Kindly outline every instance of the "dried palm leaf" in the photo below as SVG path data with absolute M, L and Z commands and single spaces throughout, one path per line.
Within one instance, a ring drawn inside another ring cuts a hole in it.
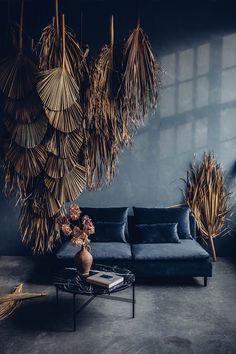
M 14 99 L 21 99 L 27 96 L 33 88 L 35 84 L 35 80 L 37 69 L 33 62 L 23 54 L 23 35 L 22 37 L 23 29 L 23 18 L 24 0 L 22 0 L 21 5 L 20 27 L 19 34 L 19 53 L 15 56 L 5 58 L 0 61 L 0 88 L 5 95 L 9 98 Z
M 32 186 L 32 180 L 28 177 L 23 176 L 18 174 L 15 170 L 11 163 L 7 163 L 5 167 L 5 183 L 4 187 L 5 195 L 9 196 L 14 192 L 16 193 L 16 197 L 17 201 L 20 201 L 28 197 L 28 186 Z
M 26 201 L 25 205 L 21 209 L 19 220 L 19 231 L 22 237 L 22 241 L 27 244 L 31 244 L 33 249 L 34 253 L 39 253 L 43 254 L 46 251 L 51 252 L 56 242 L 60 242 L 61 238 L 60 237 L 60 231 L 56 222 L 54 218 L 50 218 L 46 215 L 42 216 L 35 214 L 34 213 L 29 205 L 30 204 Z
M 39 175 L 42 171 L 45 165 L 47 158 L 47 153 L 45 148 L 41 144 L 31 149 L 27 149 L 23 148 L 16 144 L 12 142 L 10 145 L 8 150 L 6 154 L 6 160 L 11 162 L 17 172 L 21 175 L 28 177 L 33 177 Z
M 222 233 L 222 231 L 225 227 L 226 216 L 231 212 L 230 201 L 231 197 L 231 193 L 227 191 L 224 181 L 224 174 L 220 164 L 217 163 L 213 154 L 211 153 L 204 153 L 202 162 L 197 167 L 195 157 L 194 159 L 191 168 L 187 173 L 186 184 L 186 190 L 184 194 L 185 200 L 196 220 L 197 226 L 200 233 L 203 238 L 209 241 L 213 259 L 216 262 L 216 256 L 213 239 Z
M 24 124 L 33 122 L 38 116 L 40 112 L 42 109 L 42 103 L 36 91 L 34 90 L 31 94 L 24 99 L 18 100 L 6 99 L 4 111 L 18 122 Z
M 75 102 L 71 107 L 62 111 L 53 111 L 46 108 L 45 107 L 45 112 L 48 118 L 50 124 L 55 128 L 59 130 L 64 133 L 69 133 L 82 126 L 82 120 L 83 114 L 82 109 L 79 103 Z
M 137 27 L 132 31 L 130 33 L 125 41 L 124 52 L 123 75 L 123 80 L 119 92 L 119 96 L 121 96 L 122 104 L 122 111 L 127 115 L 125 119 L 124 134 L 130 121 L 137 127 L 141 125 L 148 113 L 156 108 L 158 99 L 158 84 L 160 67 L 157 62 L 149 41 L 147 36 L 138 22 Z
M 10 315 L 16 308 L 19 304 L 19 301 L 15 301 L 15 299 L 11 299 L 13 300 L 9 300 L 6 304 L 6 302 L 1 304 L 0 307 L 0 320 L 2 320 Z M 14 289 L 13 294 L 16 295 L 22 293 L 23 285 L 24 284 L 20 284 Z
M 42 292 L 40 293 L 36 292 L 28 293 L 18 292 L 20 293 L 15 292 L 14 293 L 8 294 L 0 294 L 0 304 L 7 303 L 5 302 L 18 301 L 27 300 L 29 299 L 36 298 L 44 296 L 47 296 L 47 293 Z M 17 286 L 22 285 L 24 284 L 20 284 Z
M 120 111 L 116 97 L 119 78 L 117 76 L 117 72 L 114 67 L 114 24 L 112 15 L 111 22 L 111 42 L 109 46 L 103 47 L 93 69 L 91 77 L 91 84 L 89 94 L 87 112 L 87 117 L 85 133 L 86 141 L 86 164 L 88 180 L 87 184 L 89 189 L 96 189 L 107 183 L 111 182 L 114 175 L 117 159 L 117 155 L 122 141 L 121 120 Z
M 78 129 L 69 134 L 63 133 L 57 130 L 54 130 L 53 134 L 50 140 L 47 142 L 46 147 L 47 150 L 54 155 L 63 158 L 67 158 L 71 156 L 78 155 L 80 150 L 83 143 L 83 135 Z
M 74 166 L 76 166 L 77 162 L 75 158 L 71 156 L 70 158 L 62 158 L 52 155 L 50 156 L 49 156 L 45 166 L 45 171 L 49 177 L 56 178 L 61 178 L 63 177 L 71 171 Z
M 79 196 L 85 187 L 86 183 L 86 174 L 84 166 L 76 165 L 71 171 L 62 178 L 58 179 L 51 178 L 45 175 L 44 181 L 45 185 L 54 197 L 59 200 L 62 204 L 66 202 L 72 201 L 79 197 Z
M 23 123 L 18 123 L 14 122 L 11 118 L 8 117 L 5 121 L 5 125 L 10 133 L 12 138 L 15 142 L 17 144 L 22 147 L 27 148 L 32 148 L 40 144 L 42 141 L 46 133 L 48 124 L 48 121 L 44 114 L 41 114 L 36 120 L 31 123 L 21 124 Z
M 41 99 L 46 107 L 51 110 L 56 111 L 62 111 L 70 107 L 78 100 L 79 96 L 79 88 L 74 79 L 68 72 L 66 69 L 65 38 L 65 25 L 64 14 L 62 17 L 62 60 L 61 67 L 56 68 L 40 72 L 38 77 L 37 90 Z

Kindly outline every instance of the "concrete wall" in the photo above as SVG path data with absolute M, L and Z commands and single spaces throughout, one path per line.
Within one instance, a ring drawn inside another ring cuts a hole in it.
M 111 185 L 98 192 L 84 192 L 77 201 L 82 206 L 108 207 L 113 206 L 167 206 L 177 204 L 183 200 L 180 188 L 184 186 L 180 179 L 184 177 L 195 152 L 200 158 L 204 151 L 213 150 L 225 169 L 228 182 L 234 192 L 235 188 L 236 116 L 236 25 L 232 3 L 228 1 L 206 1 L 202 3 L 175 1 L 146 1 L 140 6 L 141 21 L 159 58 L 165 71 L 162 82 L 161 99 L 159 109 L 138 132 L 133 145 L 129 150 L 121 153 L 116 177 Z M 121 40 L 134 25 L 137 12 L 136 2 L 132 1 L 121 2 L 93 1 L 86 2 L 64 1 L 62 7 L 72 28 L 79 32 L 79 13 L 82 8 L 85 23 L 83 36 L 83 40 L 93 48 L 92 53 L 96 55 L 98 48 L 108 40 L 107 28 L 109 13 L 115 14 L 117 40 Z M 2 219 L 0 246 L 0 254 L 21 254 L 23 250 L 17 235 L 16 228 L 17 210 L 2 197 L 0 204 Z M 29 32 L 38 35 L 42 26 L 48 22 L 53 8 L 43 9 L 37 5 L 28 4 L 26 23 Z M 236 245 L 234 236 L 227 236 L 217 240 L 217 250 L 219 255 L 235 255 Z

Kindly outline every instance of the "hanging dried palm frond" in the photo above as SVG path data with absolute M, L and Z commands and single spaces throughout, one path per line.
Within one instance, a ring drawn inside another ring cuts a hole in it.
M 95 63 L 91 77 L 91 84 L 88 101 L 87 114 L 88 118 L 86 124 L 85 134 L 86 140 L 86 164 L 88 179 L 88 189 L 98 188 L 107 183 L 111 182 L 114 175 L 117 160 L 117 156 L 122 140 L 121 121 L 120 110 L 116 99 L 117 89 L 119 82 L 119 78 L 114 67 L 114 24 L 112 15 L 111 20 L 111 41 L 110 46 L 103 47 L 97 60 Z
M 9 116 L 5 121 L 5 125 L 10 133 L 12 138 L 15 142 L 17 144 L 22 147 L 27 148 L 32 148 L 40 144 L 42 141 L 46 133 L 48 124 L 48 121 L 44 114 L 42 113 L 36 120 L 31 123 L 21 124 L 23 123 L 18 123 L 14 122 Z
M 41 144 L 31 149 L 23 148 L 16 144 L 12 142 L 9 147 L 8 151 L 6 153 L 6 160 L 11 162 L 17 172 L 22 175 L 28 177 L 33 177 L 39 175 L 42 171 L 46 162 L 47 158 L 47 153 L 45 148 Z
M 35 84 L 35 80 L 37 69 L 33 62 L 23 54 L 23 35 L 22 37 L 23 29 L 23 18 L 24 0 L 22 0 L 21 7 L 20 25 L 19 34 L 19 51 L 16 56 L 10 57 L 5 58 L 0 61 L 0 88 L 6 97 L 17 100 L 26 97 L 32 90 Z
M 47 142 L 46 147 L 47 150 L 54 155 L 63 158 L 68 158 L 71 156 L 78 155 L 80 151 L 80 149 L 83 143 L 83 137 L 82 133 L 78 130 L 76 130 L 69 134 L 63 133 L 57 130 L 54 130 L 53 134 L 49 141 Z
M 22 206 L 19 218 L 19 231 L 22 237 L 22 241 L 27 244 L 31 244 L 35 253 L 39 253 L 43 254 L 46 251 L 51 252 L 56 242 L 60 242 L 60 231 L 56 222 L 54 218 L 50 218 L 46 215 L 42 216 L 35 214 L 30 206 L 28 201 L 26 201 L 25 205 Z
M 83 114 L 82 109 L 79 103 L 75 102 L 69 109 L 66 109 L 62 111 L 53 111 L 46 108 L 45 107 L 45 112 L 48 118 L 50 124 L 55 128 L 59 130 L 64 133 L 69 133 L 82 126 L 82 122 Z
M 125 124 L 127 125 L 124 129 L 125 131 L 128 127 L 129 122 L 133 123 L 136 128 L 141 125 L 148 113 L 156 108 L 158 99 L 159 74 L 160 68 L 159 64 L 157 62 L 149 41 L 147 36 L 138 22 L 137 27 L 132 31 L 130 33 L 125 41 L 123 69 L 123 80 L 119 92 L 122 102 L 122 110 L 125 116 Z
M 71 156 L 70 158 L 62 158 L 52 155 L 50 156 L 49 156 L 45 166 L 45 171 L 49 177 L 56 178 L 61 178 L 63 177 L 71 171 L 74 166 L 76 166 L 77 162 L 75 158 Z
M 10 196 L 13 192 L 16 192 L 16 197 L 17 201 L 20 201 L 28 197 L 28 186 L 32 186 L 32 180 L 28 177 L 26 177 L 17 173 L 11 163 L 8 162 L 5 167 L 5 180 L 4 191 L 6 196 Z
M 34 90 L 31 94 L 24 99 L 18 100 L 6 99 L 4 111 L 18 122 L 24 124 L 33 122 L 38 116 L 40 112 L 42 109 L 42 103 L 36 91 Z
M 79 88 L 74 79 L 66 69 L 65 38 L 65 25 L 64 14 L 62 17 L 62 54 L 61 67 L 56 68 L 40 72 L 38 77 L 37 90 L 42 101 L 47 108 L 53 111 L 61 111 L 67 109 L 73 105 L 78 99 L 79 95 Z
M 66 202 L 73 201 L 78 198 L 81 193 L 85 187 L 86 183 L 86 174 L 84 166 L 76 165 L 71 171 L 62 178 L 58 179 L 51 178 L 45 175 L 44 181 L 45 185 L 55 198 L 59 200 L 62 204 Z
M 29 199 L 33 213 L 43 217 L 44 216 L 52 217 L 58 213 L 59 212 L 61 208 L 61 204 L 48 190 L 45 186 L 44 186 L 42 177 L 40 177 L 40 181 L 36 181 L 35 185 Z
M 187 172 L 186 185 L 186 192 L 184 192 L 185 200 L 196 220 L 197 226 L 201 236 L 209 242 L 210 247 L 213 259 L 213 261 L 216 261 L 216 254 L 213 239 L 222 233 L 226 221 L 226 217 L 231 211 L 230 203 L 231 193 L 226 190 L 224 179 L 224 174 L 220 164 L 217 163 L 213 154 L 211 153 L 204 153 L 202 162 L 197 166 L 194 158 L 191 169 Z M 228 233 L 229 229 L 226 228 L 224 233 Z

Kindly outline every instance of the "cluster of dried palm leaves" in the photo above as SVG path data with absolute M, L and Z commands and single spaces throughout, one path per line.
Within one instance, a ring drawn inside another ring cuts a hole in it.
M 38 66 L 23 53 L 23 16 L 24 0 L 22 1 L 19 31 L 19 43 L 16 56 L 0 60 L 0 88 L 6 97 L 5 108 L 5 123 L 7 138 L 4 144 L 5 166 L 5 190 L 7 195 L 16 193 L 21 206 L 19 221 L 19 228 L 23 241 L 31 244 L 35 252 L 40 253 L 51 251 L 56 242 L 60 240 L 60 234 L 55 220 L 62 212 L 65 203 L 76 199 L 85 188 L 95 190 L 111 182 L 115 172 L 119 151 L 131 143 L 136 129 L 141 125 L 148 113 L 156 107 L 158 96 L 158 75 L 160 68 L 154 55 L 147 37 L 139 24 L 129 35 L 122 46 L 115 45 L 114 28 L 114 19 L 112 15 L 110 26 L 110 43 L 102 48 L 98 57 L 93 63 L 89 61 L 88 49 L 82 49 L 71 29 L 65 25 L 65 16 L 60 20 L 58 13 L 58 0 L 55 0 L 55 15 L 50 24 L 43 29 L 39 42 L 36 46 L 34 53 L 38 59 Z
M 231 193 L 225 188 L 224 174 L 221 166 L 217 162 L 213 154 L 214 153 L 204 153 L 202 161 L 197 165 L 195 156 L 191 168 L 187 173 L 186 184 L 186 190 L 184 193 L 185 200 L 196 220 L 198 229 L 202 238 L 208 241 L 210 246 L 213 261 L 216 261 L 216 254 L 214 244 L 214 238 L 220 235 L 224 235 L 230 231 L 225 225 L 226 217 L 231 211 L 230 203 Z
M 22 300 L 26 300 L 34 298 L 42 297 L 47 295 L 47 293 L 24 293 L 22 292 L 23 288 L 23 283 L 22 283 L 17 286 L 16 287 L 11 294 L 0 294 L 0 320 L 2 320 L 12 314 L 15 309 L 19 306 Z

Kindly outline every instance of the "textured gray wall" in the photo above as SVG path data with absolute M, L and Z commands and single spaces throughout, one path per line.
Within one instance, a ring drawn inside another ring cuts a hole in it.
M 204 9 L 184 9 L 175 5 L 162 6 L 149 1 L 143 9 L 143 25 L 160 60 L 165 71 L 163 78 L 160 105 L 157 111 L 138 132 L 133 145 L 128 150 L 121 153 L 117 173 L 112 184 L 98 192 L 84 192 L 77 201 L 82 206 L 106 207 L 113 206 L 168 206 L 181 203 L 182 197 L 180 189 L 183 185 L 180 178 L 184 177 L 195 152 L 200 158 L 204 151 L 213 150 L 225 169 L 228 183 L 235 189 L 236 116 L 236 26 L 232 14 L 231 8 L 223 6 L 220 2 L 216 2 L 214 8 L 211 1 Z M 16 228 L 17 210 L 2 197 L 0 207 L 2 218 L 0 245 L 0 254 L 19 254 L 24 251 L 18 239 Z M 235 255 L 236 244 L 234 236 L 228 236 L 217 241 L 217 253 L 223 255 Z M 117 16 L 124 22 L 123 13 L 127 15 L 127 20 L 123 27 L 119 27 L 118 33 L 122 35 L 126 28 L 132 28 L 133 24 L 129 24 L 132 9 L 120 4 L 117 10 Z M 95 42 L 94 33 L 87 32 L 87 40 L 93 46 Z M 91 18 L 88 27 L 94 23 L 94 18 Z M 105 12 L 100 7 L 100 16 Z

